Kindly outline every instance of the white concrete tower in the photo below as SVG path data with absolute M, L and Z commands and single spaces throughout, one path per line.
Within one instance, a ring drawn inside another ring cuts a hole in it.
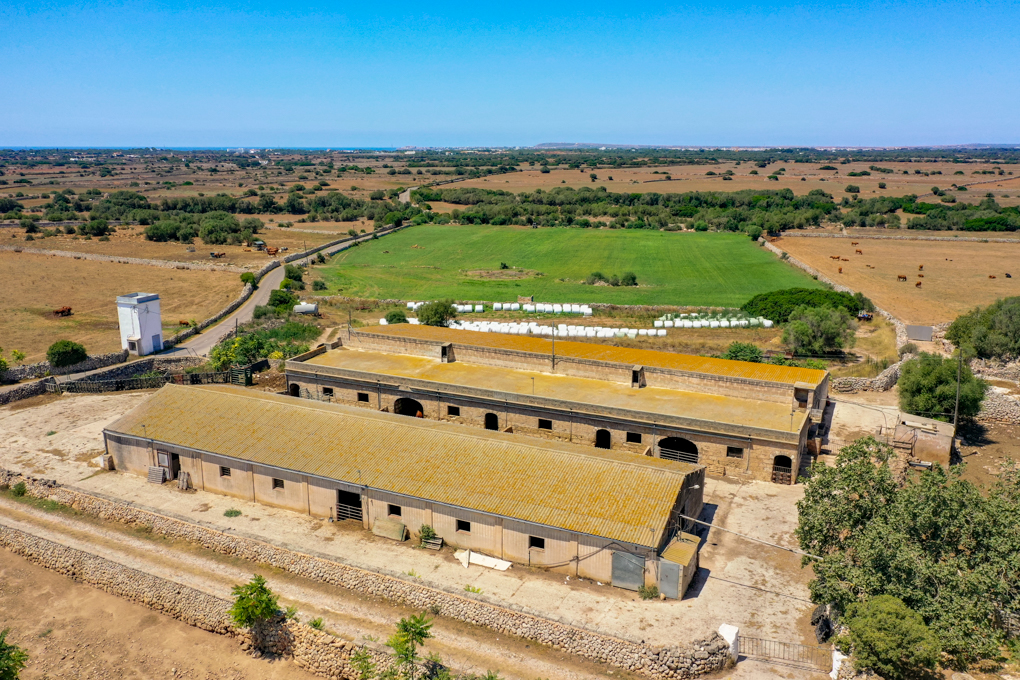
M 141 356 L 161 351 L 163 347 L 160 302 L 158 294 L 137 292 L 117 297 L 118 315 L 122 347 L 130 353 Z

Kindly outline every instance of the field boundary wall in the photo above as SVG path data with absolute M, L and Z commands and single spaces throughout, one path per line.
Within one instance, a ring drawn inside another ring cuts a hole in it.
M 229 265 L 221 265 L 140 258 L 106 255 L 95 253 L 86 253 L 71 251 L 51 250 L 19 246 L 0 245 L 0 252 L 26 253 L 39 255 L 61 257 L 74 259 L 137 265 L 152 266 L 169 269 L 213 271 L 241 274 L 250 269 Z
M 942 236 L 902 235 L 856 235 L 825 233 L 809 233 L 790 231 L 783 231 L 781 237 L 802 238 L 827 238 L 885 240 L 964 242 L 1020 243 L 1020 239 L 977 237 L 961 237 L 957 236 L 947 237 Z
M 100 355 L 90 356 L 84 361 L 68 366 L 56 368 L 51 365 L 49 361 L 9 368 L 4 376 L 6 380 L 18 381 L 30 378 L 40 378 L 58 375 L 65 375 L 94 370 L 125 362 L 128 356 L 127 350 Z
M 6 470 L 0 468 L 0 484 L 11 486 L 25 480 L 30 495 L 55 501 L 88 515 L 150 529 L 154 534 L 198 543 L 209 550 L 277 568 L 293 574 L 357 592 L 380 597 L 414 609 L 432 611 L 437 607 L 442 616 L 529 640 L 594 661 L 637 672 L 649 678 L 691 678 L 726 667 L 731 657 L 729 643 L 718 634 L 684 647 L 655 647 L 638 641 L 605 635 L 565 621 L 556 621 L 514 606 L 490 602 L 482 595 L 462 595 L 419 583 L 403 575 L 389 575 L 339 562 L 334 559 L 305 554 L 235 533 L 229 534 L 174 517 L 145 510 L 124 503 Z

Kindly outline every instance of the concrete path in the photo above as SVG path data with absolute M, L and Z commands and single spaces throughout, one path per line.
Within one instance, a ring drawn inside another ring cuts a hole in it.
M 407 203 L 411 201 L 410 195 L 412 191 L 420 187 L 417 186 L 413 186 L 408 188 L 403 192 L 401 192 L 398 196 L 399 201 Z

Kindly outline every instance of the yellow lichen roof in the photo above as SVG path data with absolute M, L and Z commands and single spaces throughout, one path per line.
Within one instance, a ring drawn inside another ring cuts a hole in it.
M 629 348 L 585 342 L 557 340 L 555 344 L 556 356 L 662 368 L 727 377 L 759 380 L 789 384 L 802 383 L 817 385 L 824 379 L 827 371 L 762 363 L 736 361 L 652 350 Z M 518 351 L 551 355 L 553 341 L 538 337 L 491 333 L 409 324 L 366 327 L 361 332 Z
M 462 426 L 218 385 L 188 387 L 168 385 L 107 428 L 110 432 L 136 436 L 256 463 L 610 539 L 651 547 L 658 545 L 687 475 L 699 466 L 611 451 L 594 452 L 578 446 L 555 442 L 536 444 L 534 440 Z
M 696 535 L 685 533 L 681 533 L 664 549 L 660 556 L 662 559 L 685 566 L 689 566 L 691 560 L 697 553 L 698 547 L 700 540 Z

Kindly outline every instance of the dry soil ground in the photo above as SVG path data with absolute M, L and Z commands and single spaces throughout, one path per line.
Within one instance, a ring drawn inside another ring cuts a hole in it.
M 176 513 L 192 521 L 248 534 L 301 550 L 318 552 L 378 570 L 419 574 L 424 582 L 460 589 L 469 584 L 482 589 L 489 596 L 581 622 L 617 635 L 637 636 L 659 644 L 672 644 L 711 633 L 723 622 L 735 624 L 747 634 L 808 644 L 813 640 L 807 620 L 811 609 L 806 586 L 811 572 L 802 569 L 795 554 L 769 549 L 724 532 L 709 532 L 702 550 L 700 572 L 684 601 L 643 602 L 627 591 L 516 566 L 505 573 L 478 569 L 466 570 L 447 552 L 426 555 L 405 545 L 397 545 L 356 529 L 322 522 L 284 511 L 202 492 L 184 495 L 168 487 L 151 487 L 143 479 L 124 474 L 98 474 L 80 462 L 101 451 L 101 428 L 146 398 L 147 393 L 123 393 L 114 395 L 45 397 L 0 410 L 0 466 L 27 471 L 162 511 Z M 712 522 L 767 541 L 794 546 L 795 508 L 803 488 L 710 479 L 706 487 L 706 515 Z M 350 629 L 343 607 L 314 599 L 308 605 L 323 611 L 328 623 L 339 629 Z M 222 515 L 230 506 L 242 510 L 242 517 L 231 519 Z M 468 666 L 481 667 L 480 662 L 468 660 Z
M 775 245 L 834 280 L 866 295 L 879 306 L 909 324 L 933 324 L 949 321 L 979 305 L 987 305 L 999 298 L 1020 295 L 1020 244 L 899 240 L 861 240 L 856 247 L 847 239 L 782 237 L 773 241 Z M 846 258 L 849 262 L 830 259 L 836 255 Z M 907 282 L 897 281 L 897 275 L 906 275 Z M 859 247 L 864 254 L 854 254 Z M 1013 278 L 1006 278 L 1005 273 L 1011 273 Z
M 120 351 L 120 342 L 115 298 L 120 295 L 138 291 L 159 293 L 165 335 L 175 329 L 180 320 L 203 320 L 221 309 L 239 294 L 242 286 L 236 273 L 166 269 L 152 266 L 99 262 L 24 253 L 0 252 L 0 269 L 4 274 L 4 293 L 0 298 L 0 347 L 25 351 L 29 363 L 42 360 L 48 347 L 56 340 L 67 338 L 82 343 L 91 354 Z M 54 317 L 52 310 L 68 305 L 75 311 L 70 317 Z

